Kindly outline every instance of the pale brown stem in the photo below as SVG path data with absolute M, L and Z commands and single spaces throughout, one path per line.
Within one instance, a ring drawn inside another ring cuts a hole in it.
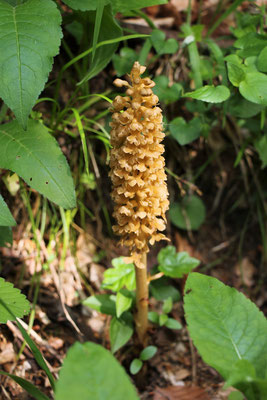
M 147 258 L 146 253 L 142 253 L 142 264 L 146 267 L 142 268 L 135 266 L 136 282 L 136 304 L 137 312 L 135 318 L 136 330 L 139 341 L 145 348 L 147 340 L 148 318 L 148 307 L 149 297 L 148 290 L 147 267 Z

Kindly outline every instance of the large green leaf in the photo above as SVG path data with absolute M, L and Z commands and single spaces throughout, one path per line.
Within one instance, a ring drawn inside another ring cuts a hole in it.
M 70 349 L 67 354 L 60 372 L 60 376 L 56 386 L 55 400 L 71 400 L 75 399 L 84 400 L 139 400 L 136 391 L 125 371 L 112 354 L 103 347 L 93 343 L 87 342 L 83 344 L 76 342 Z
M 233 366 L 238 360 L 248 360 L 254 367 L 259 378 L 265 378 L 265 374 L 267 369 L 267 321 L 264 316 L 253 303 L 242 294 L 235 289 L 225 285 L 221 282 L 214 278 L 197 273 L 191 273 L 186 281 L 184 304 L 188 328 L 191 336 L 203 360 L 217 370 L 226 379 L 228 379 Z
M 194 195 L 190 196 L 186 196 L 179 202 L 171 203 L 169 215 L 170 215 L 170 219 L 173 224 L 179 228 L 183 229 L 192 230 L 197 230 L 201 225 L 204 222 L 206 213 L 205 206 L 202 200 L 197 196 Z
M 98 1 L 99 0 L 63 0 L 65 4 L 66 4 L 71 8 L 75 10 L 88 11 L 97 9 Z M 104 2 L 104 4 L 109 4 L 111 0 L 103 0 Z
M 3 0 L 0 0 L 0 20 L 2 21 L 0 25 L 0 73 L 1 77 L 0 86 L 0 96 L 15 114 L 19 122 L 26 128 L 28 116 L 45 83 L 52 68 L 53 58 L 59 51 L 60 40 L 62 36 L 60 25 L 61 21 L 61 16 L 54 1 L 50 0 L 30 0 L 20 5 L 13 7 Z
M 0 323 L 5 323 L 9 320 L 15 320 L 16 317 L 22 317 L 30 312 L 30 305 L 28 301 L 24 295 L 20 292 L 20 290 L 13 287 L 13 284 L 7 282 L 2 278 L 0 278 Z
M 104 0 L 104 4 L 111 4 L 113 9 L 113 13 L 129 11 L 130 10 L 139 9 L 150 6 L 160 4 L 166 4 L 168 0 L 133 0 L 129 2 L 122 0 Z M 96 10 L 98 5 L 98 0 L 63 0 L 65 4 L 66 4 L 73 9 L 78 10 L 85 11 Z
M 258 104 L 262 105 L 267 106 L 267 75 L 256 71 L 254 72 L 250 72 L 246 74 L 245 79 L 241 82 L 239 86 L 239 90 L 243 97 L 252 102 Z
M 0 226 L 12 226 L 16 225 L 16 223 L 6 204 L 3 199 L 1 195 L 0 196 Z
M 26 181 L 26 183 L 55 203 L 65 208 L 74 208 L 76 203 L 74 187 L 73 182 L 69 168 L 65 158 L 60 149 L 55 139 L 48 133 L 48 129 L 41 123 L 30 119 L 28 125 L 28 130 L 24 132 L 16 120 L 0 127 L 0 168 L 9 169 L 15 172 Z

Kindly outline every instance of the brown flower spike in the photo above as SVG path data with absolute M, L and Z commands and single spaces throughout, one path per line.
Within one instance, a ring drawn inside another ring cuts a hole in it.
M 132 84 L 117 78 L 114 83 L 118 87 L 127 86 L 126 97 L 118 96 L 113 100 L 111 130 L 111 142 L 112 148 L 110 162 L 111 169 L 110 174 L 113 185 L 112 198 L 115 204 L 114 213 L 117 223 L 113 228 L 114 232 L 121 237 L 120 243 L 129 247 L 130 255 L 126 262 L 134 262 L 138 267 L 144 268 L 141 255 L 148 252 L 148 242 L 152 245 L 157 241 L 167 239 L 163 234 L 157 232 L 165 230 L 165 213 L 169 206 L 166 176 L 164 169 L 165 162 L 162 156 L 165 147 L 160 143 L 164 138 L 161 109 L 157 107 L 158 97 L 154 95 L 151 88 L 156 84 L 149 78 L 140 78 L 146 69 L 136 61 L 129 76 Z

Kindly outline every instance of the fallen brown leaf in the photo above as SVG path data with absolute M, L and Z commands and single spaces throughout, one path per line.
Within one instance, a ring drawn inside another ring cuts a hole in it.
M 205 391 L 205 390 L 199 387 L 195 386 L 190 387 L 172 386 L 168 386 L 170 387 L 163 388 L 157 387 L 154 392 L 154 395 L 153 400 L 206 400 L 210 400 L 209 396 L 208 395 Z

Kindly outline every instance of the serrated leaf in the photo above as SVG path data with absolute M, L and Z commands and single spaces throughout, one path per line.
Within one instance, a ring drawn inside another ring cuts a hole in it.
M 102 285 L 103 288 L 112 290 L 116 292 L 123 288 L 124 286 L 129 290 L 134 290 L 136 285 L 135 278 L 135 269 L 134 264 L 126 264 L 124 261 L 124 257 L 119 257 L 112 260 L 112 264 L 114 268 L 107 269 L 104 273 L 104 279 Z
M 178 117 L 171 121 L 170 126 L 170 130 L 172 137 L 174 137 L 181 146 L 185 145 L 190 143 L 195 140 L 200 136 L 202 129 L 202 124 L 200 118 L 196 117 L 195 117 L 187 123 L 182 117 Z
M 6 204 L 1 195 L 0 196 L 0 226 L 12 226 L 16 225 L 16 223 L 13 217 Z
M 171 203 L 169 215 L 170 215 L 170 219 L 173 224 L 179 228 L 189 230 L 197 230 L 201 226 L 205 219 L 206 212 L 204 202 L 197 196 L 193 195 L 191 196 L 187 196 L 183 198 L 181 202 L 177 203 Z
M 152 346 L 146 346 L 148 347 L 144 348 L 140 354 L 140 358 L 142 361 L 146 361 L 150 359 L 155 355 L 157 351 L 157 348 L 158 347 L 150 345 Z
M 110 324 L 110 328 L 109 330 L 111 349 L 112 353 L 114 353 L 127 343 L 133 334 L 133 327 L 132 320 L 129 318 L 121 318 L 119 319 L 115 317 L 113 317 Z
M 0 226 L 0 247 L 5 247 L 9 242 L 12 246 L 13 238 L 12 231 L 10 227 L 4 226 Z
M 188 92 L 183 95 L 183 97 L 189 97 L 203 101 L 211 103 L 219 103 L 223 102 L 228 99 L 230 95 L 230 91 L 229 90 L 226 86 L 222 85 L 216 86 L 210 85 L 206 85 L 192 92 Z
M 260 378 L 264 378 L 267 367 L 267 321 L 263 315 L 254 304 L 241 293 L 235 289 L 225 285 L 221 282 L 214 278 L 196 273 L 191 273 L 186 282 L 184 302 L 185 315 L 190 335 L 200 354 L 206 363 L 210 365 L 214 368 L 226 379 L 228 379 L 233 364 L 240 360 L 248 360 L 255 368 L 257 374 Z
M 65 208 L 73 208 L 76 204 L 74 186 L 69 167 L 55 139 L 48 133 L 48 129 L 41 123 L 33 120 L 29 120 L 27 131 L 24 132 L 20 125 L 15 121 L 0 126 L 0 151 L 1 155 L 0 162 L 0 168 L 9 169 L 17 174 L 24 179 L 27 184 L 55 203 Z
M 176 252 L 175 246 L 168 246 L 162 249 L 161 249 L 158 255 L 158 262 L 159 264 L 158 269 L 162 272 L 167 276 L 174 278 L 182 278 L 186 274 L 190 272 L 199 265 L 200 261 L 195 258 L 189 256 L 188 252 Z
M 104 314 L 112 315 L 115 316 L 116 314 L 116 304 L 114 300 L 110 295 L 106 294 L 100 294 L 98 295 L 94 295 L 89 297 L 83 301 L 83 305 L 84 305 L 95 310 Z
M 143 362 L 139 359 L 136 358 L 131 362 L 130 367 L 130 373 L 134 375 L 138 373 L 141 369 L 143 365 Z
M 55 3 L 51 0 L 30 0 L 15 7 L 11 6 L 3 0 L 0 0 L 0 18 L 2 22 L 0 26 L 0 69 L 1 73 L 0 90 L 0 96 L 4 101 L 12 110 L 21 125 L 26 129 L 28 117 L 31 110 L 44 86 L 52 67 L 53 57 L 58 54 L 60 42 L 62 35 L 60 26 L 61 20 L 61 15 Z
M 71 400 L 75 399 L 84 400 L 117 400 L 121 399 L 134 400 L 139 400 L 136 391 L 124 369 L 110 352 L 103 347 L 95 343 L 87 342 L 83 344 L 76 342 L 69 350 L 60 371 L 60 376 L 56 386 L 55 400 Z
M 267 106 L 267 75 L 256 71 L 257 72 L 250 72 L 246 74 L 245 79 L 241 82 L 239 86 L 239 90 L 243 97 L 252 102 L 258 104 L 262 105 Z
M 7 282 L 2 278 L 0 278 L 0 323 L 5 323 L 9 320 L 11 321 L 15 320 L 15 317 L 22 317 L 28 314 L 30 310 L 30 304 L 26 298 L 26 296 L 21 293 L 19 289 L 14 288 L 13 284 Z

